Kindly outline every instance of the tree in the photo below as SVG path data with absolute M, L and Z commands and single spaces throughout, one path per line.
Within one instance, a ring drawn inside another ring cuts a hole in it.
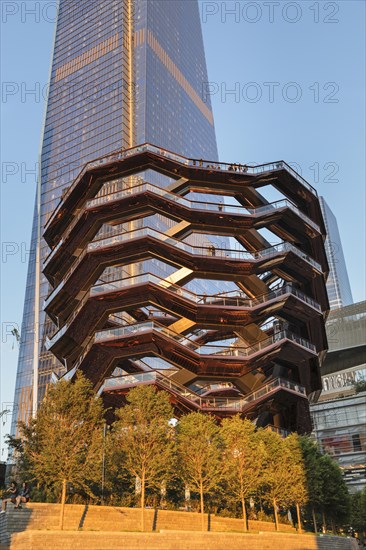
M 264 443 L 266 448 L 266 459 L 264 467 L 263 479 L 264 489 L 264 499 L 273 506 L 274 512 L 276 530 L 279 531 L 278 512 L 278 507 L 288 502 L 289 498 L 291 479 L 291 475 L 289 469 L 291 462 L 289 451 L 280 435 L 267 429 L 258 430 L 258 435 Z
M 222 436 L 224 444 L 224 471 L 229 490 L 241 503 L 244 526 L 244 530 L 247 531 L 246 499 L 256 492 L 262 478 L 262 468 L 265 457 L 265 447 L 263 441 L 261 441 L 256 431 L 255 425 L 247 419 L 242 420 L 239 415 L 235 415 L 234 417 L 222 420 Z
M 145 531 L 145 498 L 146 488 L 159 485 L 166 479 L 173 465 L 175 441 L 173 428 L 169 425 L 169 421 L 173 416 L 173 410 L 169 401 L 169 395 L 163 391 L 157 391 L 151 386 L 139 386 L 130 391 L 127 397 L 127 405 L 117 411 L 118 420 L 113 427 L 113 433 L 115 446 L 122 454 L 124 466 L 131 475 L 140 480 L 141 486 L 141 530 Z
M 204 508 L 204 496 L 218 486 L 223 476 L 222 455 L 222 441 L 220 435 L 220 430 L 213 417 L 196 412 L 191 413 L 182 417 L 177 427 L 178 451 L 179 468 L 183 480 L 188 486 L 196 489 L 200 496 L 200 505 L 202 530 L 205 531 Z
M 95 467 L 100 464 L 100 437 L 104 411 L 101 399 L 96 397 L 91 384 L 80 373 L 74 383 L 62 380 L 50 386 L 46 396 L 40 406 L 36 417 L 28 427 L 24 424 L 20 425 L 23 441 L 21 449 L 23 466 L 36 481 L 61 492 L 60 529 L 63 529 L 64 515 L 67 487 L 71 483 L 92 495 L 90 486 L 96 473 Z
M 366 486 L 363 490 L 351 495 L 351 525 L 353 529 L 359 533 L 366 533 Z
M 300 439 L 297 433 L 293 433 L 284 440 L 284 444 L 288 451 L 289 465 L 289 474 L 291 479 L 291 483 L 289 487 L 288 499 L 290 504 L 294 503 L 296 507 L 297 515 L 298 529 L 299 533 L 302 533 L 301 511 L 301 506 L 304 506 L 308 501 L 308 494 L 306 480 L 305 464 L 301 447 Z
M 318 444 L 307 436 L 301 436 L 299 440 L 301 447 L 304 461 L 307 493 L 314 526 L 314 532 L 317 533 L 316 509 L 322 507 L 323 495 L 322 473 L 320 465 L 320 461 L 322 456 Z
M 324 454 L 320 460 L 320 466 L 322 489 L 322 506 L 325 516 L 325 509 L 331 518 L 332 529 L 334 534 L 336 533 L 336 525 L 344 523 L 349 519 L 350 511 L 350 499 L 347 487 L 344 480 L 342 473 L 337 463 L 328 455 Z

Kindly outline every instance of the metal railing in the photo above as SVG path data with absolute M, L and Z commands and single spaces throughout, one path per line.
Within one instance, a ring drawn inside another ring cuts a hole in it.
M 113 192 L 87 201 L 86 205 L 86 209 L 90 209 L 102 205 L 118 201 L 123 198 L 132 196 L 149 191 L 157 195 L 184 206 L 190 209 L 194 209 L 226 213 L 232 213 L 236 215 L 250 216 L 259 216 L 265 213 L 278 209 L 289 208 L 315 229 L 320 232 L 320 227 L 306 215 L 289 199 L 284 199 L 254 208 L 247 208 L 240 205 L 228 205 L 223 202 L 215 203 L 199 201 L 193 201 L 181 196 L 156 186 L 148 182 L 144 182 L 122 190 Z
M 118 377 L 113 377 L 106 379 L 103 386 L 103 390 L 120 389 L 143 384 L 158 383 L 159 386 L 189 401 L 194 405 L 202 409 L 223 410 L 231 410 L 240 412 L 249 405 L 281 389 L 289 390 L 306 398 L 306 389 L 298 384 L 282 378 L 278 378 L 241 398 L 233 397 L 203 397 L 187 388 L 175 382 L 156 371 L 126 375 Z
M 65 333 L 79 313 L 91 297 L 113 292 L 130 286 L 146 283 L 153 283 L 166 289 L 198 305 L 203 305 L 233 307 L 241 307 L 254 308 L 259 305 L 275 300 L 286 295 L 291 295 L 295 296 L 315 309 L 316 311 L 321 312 L 321 308 L 319 304 L 289 283 L 278 288 L 272 290 L 267 294 L 261 296 L 255 299 L 250 299 L 241 291 L 234 291 L 212 295 L 198 295 L 188 290 L 172 284 L 169 285 L 166 280 L 158 277 L 150 273 L 147 273 L 93 286 L 66 321 L 64 326 L 55 333 L 51 338 L 47 337 L 46 342 L 46 349 L 50 349 Z
M 192 246 L 168 236 L 163 233 L 148 227 L 134 230 L 133 231 L 120 233 L 114 236 L 93 241 L 88 245 L 74 262 L 69 269 L 63 280 L 57 285 L 45 301 L 44 308 L 49 304 L 71 276 L 75 270 L 79 265 L 87 253 L 106 248 L 128 241 L 145 237 L 151 237 L 161 241 L 193 255 L 197 255 L 209 257 L 218 257 L 233 260 L 258 261 L 263 260 L 280 255 L 287 252 L 291 252 L 308 263 L 318 271 L 322 271 L 321 265 L 308 255 L 290 243 L 284 242 L 280 243 L 259 251 L 253 252 L 230 249 L 218 248 L 213 245 L 202 247 Z
M 225 163 L 214 161 L 208 161 L 201 159 L 190 159 L 153 145 L 147 143 L 125 150 L 119 150 L 108 155 L 87 163 L 83 168 L 73 183 L 68 189 L 57 207 L 45 226 L 46 229 L 54 219 L 62 204 L 70 195 L 76 187 L 86 172 L 94 168 L 101 167 L 145 152 L 149 152 L 163 157 L 178 163 L 182 165 L 210 171 L 219 170 L 226 172 L 240 173 L 254 175 L 262 174 L 268 172 L 280 170 L 285 170 L 310 192 L 317 197 L 317 191 L 301 176 L 291 167 L 285 162 L 281 160 L 275 162 L 252 166 L 244 164 L 230 163 Z
M 247 297 L 244 292 L 238 290 L 215 294 L 214 295 L 198 294 L 181 287 L 151 273 L 139 274 L 141 275 L 132 276 L 105 283 L 101 283 L 92 287 L 90 291 L 90 296 L 98 296 L 105 293 L 114 292 L 128 286 L 132 286 L 147 283 L 152 283 L 193 302 L 202 305 L 211 305 L 216 306 L 221 305 L 229 307 L 245 307 L 252 308 L 287 294 L 292 294 L 321 313 L 321 306 L 314 300 L 296 288 L 290 283 L 284 285 L 273 289 L 269 292 L 254 299 Z
M 197 353 L 203 355 L 219 355 L 235 357 L 247 357 L 283 340 L 289 340 L 309 350 L 316 354 L 316 348 L 311 342 L 289 331 L 281 331 L 248 347 L 238 346 L 225 346 L 213 345 L 203 346 L 190 339 L 175 332 L 168 328 L 153 321 L 146 321 L 146 322 L 100 331 L 95 334 L 94 342 L 96 343 L 119 339 L 128 336 L 154 330 L 188 348 L 193 349 Z
M 219 248 L 213 245 L 202 247 L 193 246 L 168 236 L 165 234 L 149 227 L 144 227 L 128 232 L 123 232 L 108 238 L 104 238 L 91 242 L 86 249 L 88 252 L 109 247 L 127 241 L 145 237 L 150 237 L 155 238 L 163 242 L 180 249 L 192 255 L 198 255 L 211 257 L 215 256 L 238 260 L 244 260 L 255 261 L 272 257 L 284 252 L 292 252 L 316 269 L 321 272 L 321 265 L 308 255 L 290 243 L 284 242 L 279 243 L 268 248 L 253 252 L 222 248 Z

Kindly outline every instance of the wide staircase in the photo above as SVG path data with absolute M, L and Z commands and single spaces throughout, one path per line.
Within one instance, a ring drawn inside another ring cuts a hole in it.
M 0 515 L 1 521 L 2 540 L 1 549 L 18 550 L 115 550 L 201 550 L 205 546 L 209 546 L 210 550 L 318 550 L 356 550 L 357 546 L 352 539 L 326 536 L 300 535 L 289 525 L 281 524 L 279 533 L 275 533 L 273 523 L 249 521 L 250 534 L 244 534 L 242 520 L 205 515 L 206 532 L 201 532 L 201 514 L 147 509 L 145 515 L 147 533 L 139 533 L 141 513 L 141 509 L 75 505 L 67 505 L 65 511 L 64 531 L 58 531 L 60 505 L 31 503 L 19 511 L 9 507 L 7 513 Z

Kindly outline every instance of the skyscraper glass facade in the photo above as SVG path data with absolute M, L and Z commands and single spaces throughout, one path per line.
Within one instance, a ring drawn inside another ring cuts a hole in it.
M 325 248 L 329 265 L 329 274 L 327 282 L 327 290 L 331 309 L 336 309 L 353 303 L 353 299 L 343 252 L 342 244 L 336 218 L 329 206 L 326 202 L 323 197 L 319 197 L 320 204 L 324 220 L 327 233 L 327 237 L 325 243 Z
M 218 159 L 213 119 L 210 102 L 203 102 L 201 91 L 207 75 L 197 1 L 180 0 L 93 0 L 80 0 L 76 2 L 60 0 L 41 156 L 40 189 L 34 215 L 19 359 L 15 393 L 12 432 L 16 431 L 17 420 L 27 420 L 35 402 L 41 400 L 53 372 L 62 373 L 64 368 L 45 347 L 46 339 L 56 328 L 43 311 L 43 304 L 50 290 L 49 282 L 41 273 L 44 261 L 50 251 L 41 237 L 44 227 L 66 190 L 87 162 L 116 150 L 149 141 L 159 146 L 192 157 Z M 155 215 L 147 222 L 137 221 L 164 231 L 172 223 L 161 216 Z M 127 179 L 108 184 L 116 188 L 134 184 Z M 159 273 L 165 267 L 152 259 L 151 271 Z M 169 185 L 170 179 L 158 176 L 160 185 Z M 102 232 L 115 231 L 110 226 Z M 107 272 L 104 276 L 116 276 Z

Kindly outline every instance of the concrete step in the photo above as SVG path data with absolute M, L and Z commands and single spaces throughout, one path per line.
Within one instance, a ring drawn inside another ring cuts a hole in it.
M 14 536 L 9 550 L 122 550 L 202 550 L 205 546 L 211 550 L 312 550 L 356 550 L 357 544 L 354 540 L 335 537 L 317 537 L 310 535 L 271 534 L 270 533 L 253 535 L 218 533 L 176 532 L 172 531 L 153 534 L 141 533 L 126 533 L 122 534 L 102 532 L 92 533 L 81 532 L 73 533 L 62 531 L 39 532 L 35 531 L 28 531 Z
M 78 529 L 100 531 L 134 531 L 139 530 L 141 519 L 141 510 L 137 508 L 126 508 L 91 506 L 75 505 L 66 505 L 65 509 L 64 528 L 72 530 Z M 9 533 L 20 532 L 25 530 L 58 529 L 59 523 L 60 505 L 37 503 L 31 503 L 19 510 L 8 508 L 6 515 Z M 156 530 L 178 530 L 201 531 L 201 514 L 191 512 L 159 510 L 145 509 L 145 524 L 147 530 L 153 530 L 153 524 Z M 243 523 L 241 519 L 226 518 L 210 515 L 210 530 L 214 532 L 243 531 Z M 275 531 L 274 523 L 249 521 L 249 529 L 255 531 Z M 294 533 L 296 531 L 289 525 L 281 524 L 281 530 Z M 205 513 L 205 525 L 208 526 L 208 517 Z

